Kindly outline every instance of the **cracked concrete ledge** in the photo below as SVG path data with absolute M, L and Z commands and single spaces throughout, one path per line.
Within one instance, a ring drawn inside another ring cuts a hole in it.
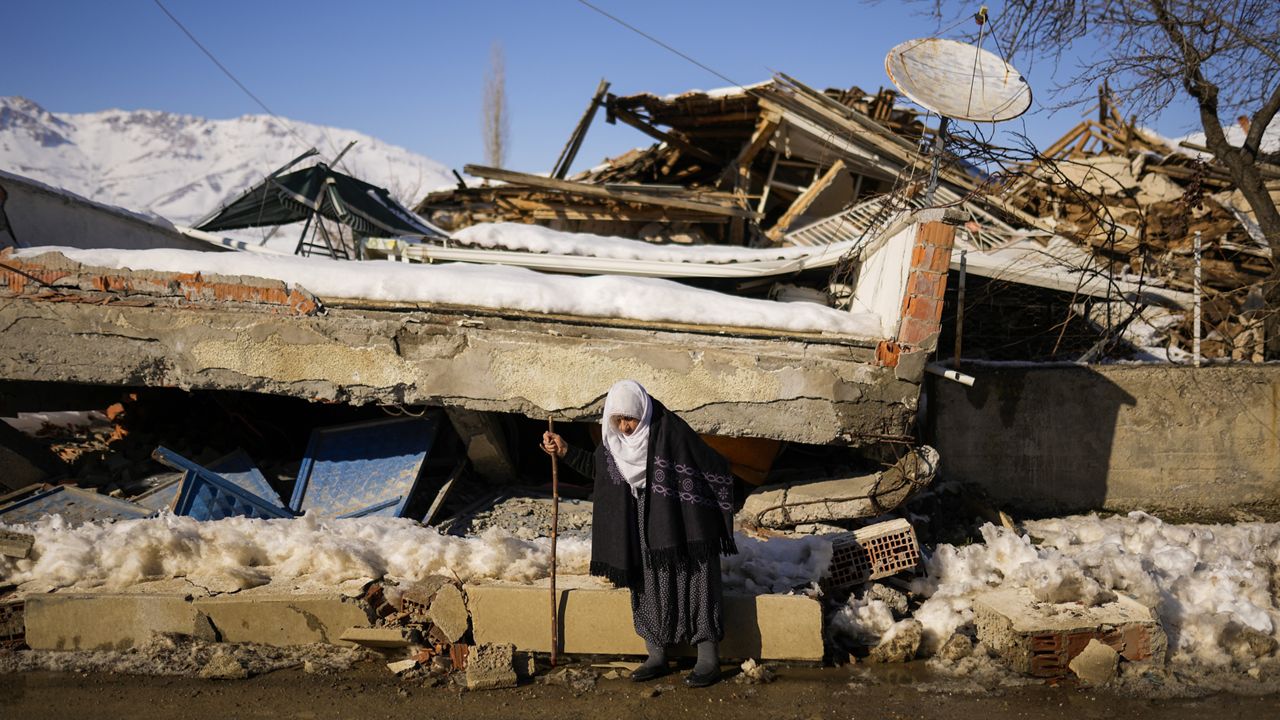
M 275 646 L 301 645 L 315 643 L 353 645 L 338 638 L 349 627 L 369 624 L 373 617 L 357 600 L 336 593 L 223 595 L 203 597 L 172 593 L 121 593 L 59 593 L 27 596 L 25 609 L 26 643 L 35 650 L 123 650 L 143 644 L 155 633 L 173 633 L 211 641 L 246 642 Z
M 205 597 L 170 590 L 163 592 L 54 593 L 27 596 L 25 612 L 26 642 L 34 650 L 124 650 L 144 644 L 156 633 L 172 633 L 210 641 L 286 646 L 318 643 L 351 646 L 340 638 L 349 628 L 370 626 L 376 619 L 371 609 L 355 598 L 336 592 L 227 594 Z M 731 628 L 720 648 L 723 658 L 816 661 L 823 657 L 822 611 L 818 600 L 798 595 L 725 596 L 726 627 Z M 549 590 L 535 585 L 471 584 L 465 586 L 465 601 L 476 643 L 510 643 L 520 650 L 549 651 Z M 585 587 L 560 589 L 563 652 L 579 654 L 644 655 L 644 645 L 633 629 L 629 591 Z
M 371 310 L 330 307 L 324 315 L 292 316 L 229 306 L 134 307 L 122 303 L 99 305 L 14 298 L 0 300 L 0 379 L 104 385 L 243 390 L 328 402 L 438 405 L 575 421 L 597 418 L 607 387 L 620 378 L 636 378 L 700 432 L 821 444 L 863 444 L 909 433 L 921 386 L 874 364 L 874 347 L 804 339 L 744 337 L 648 328 L 598 327 L 547 320 L 486 317 L 481 323 L 453 312 Z
M 724 605 L 726 635 L 719 647 L 724 659 L 759 659 L 817 661 L 823 658 L 822 610 L 819 601 L 802 595 L 763 595 L 753 596 L 725 594 Z M 562 588 L 558 590 L 562 651 L 571 654 L 612 654 L 645 655 L 645 644 L 635 633 L 628 589 Z M 464 586 L 476 643 L 511 643 L 519 650 L 546 652 L 550 651 L 550 593 L 547 587 L 490 584 Z M 684 648 L 684 654 L 691 654 L 693 648 Z

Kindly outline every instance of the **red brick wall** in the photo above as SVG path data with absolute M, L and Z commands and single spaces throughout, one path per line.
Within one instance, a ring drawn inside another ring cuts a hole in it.
M 919 226 L 912 253 L 911 264 L 902 306 L 903 316 L 898 337 L 900 343 L 913 349 L 935 350 L 940 324 L 944 294 L 955 234 L 954 226 L 940 222 L 928 222 Z

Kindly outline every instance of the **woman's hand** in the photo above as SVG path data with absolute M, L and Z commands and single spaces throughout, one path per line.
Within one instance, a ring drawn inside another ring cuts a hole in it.
M 540 447 L 547 454 L 562 458 L 566 455 L 568 447 L 564 440 L 557 434 L 553 432 L 547 431 L 543 433 L 543 441 Z

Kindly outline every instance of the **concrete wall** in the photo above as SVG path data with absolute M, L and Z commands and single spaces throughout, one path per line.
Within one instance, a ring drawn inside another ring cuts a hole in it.
M 1234 517 L 1248 511 L 1269 518 L 1280 517 L 1280 365 L 1189 368 L 1181 366 L 1120 366 L 1015 368 L 969 365 L 964 370 L 977 378 L 973 388 L 934 378 L 929 389 L 931 443 L 941 452 L 941 477 L 974 483 L 986 489 L 998 505 L 1028 514 L 1101 509 L 1124 511 L 1139 509 L 1192 518 Z
M 129 249 L 172 248 L 196 250 L 216 250 L 211 245 L 186 237 L 165 221 L 145 218 L 122 209 L 93 202 L 62 190 L 58 190 L 20 176 L 0 172 L 0 184 L 8 194 L 4 209 L 20 247 L 59 246 L 82 248 L 116 248 Z M 0 232 L 0 247 L 11 246 L 14 239 L 6 232 Z

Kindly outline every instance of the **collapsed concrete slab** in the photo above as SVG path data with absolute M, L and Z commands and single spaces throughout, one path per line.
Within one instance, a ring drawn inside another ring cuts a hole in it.
M 742 596 L 725 594 L 724 603 L 726 635 L 719 649 L 725 659 L 759 659 L 817 661 L 823 658 L 822 614 L 819 601 L 799 595 L 774 595 Z M 629 590 L 572 588 L 558 591 L 562 651 L 571 654 L 613 654 L 645 655 L 645 645 L 634 630 Z M 509 642 L 522 651 L 550 652 L 550 589 L 542 587 L 491 585 L 465 586 L 475 639 L 477 643 Z
M 746 520 L 761 527 L 783 528 L 805 523 L 823 523 L 835 520 L 873 517 L 899 505 L 913 492 L 930 484 L 936 474 L 939 458 L 935 449 L 925 446 L 917 450 L 911 450 L 894 465 L 882 471 L 844 478 L 790 482 L 770 486 L 752 493 L 746 500 L 741 513 Z
M 606 389 L 620 377 L 636 378 L 701 433 L 858 445 L 910 434 L 922 377 L 910 363 L 877 358 L 877 341 L 822 334 L 710 327 L 374 301 L 321 301 L 279 282 L 86 267 L 55 254 L 25 261 L 19 271 L 0 271 L 0 380 L 241 390 L 352 404 L 425 404 L 581 420 L 598 417 Z
M 1126 660 L 1163 664 L 1167 651 L 1167 636 L 1151 609 L 1131 598 L 1119 595 L 1114 601 L 1095 606 L 1086 606 L 1079 603 L 1046 603 L 1037 601 L 1028 588 L 995 590 L 978 597 L 974 603 L 975 624 L 978 638 L 1004 658 L 1014 670 L 1039 677 L 1060 677 L 1070 672 L 1070 662 L 1096 640 L 1110 647 Z

